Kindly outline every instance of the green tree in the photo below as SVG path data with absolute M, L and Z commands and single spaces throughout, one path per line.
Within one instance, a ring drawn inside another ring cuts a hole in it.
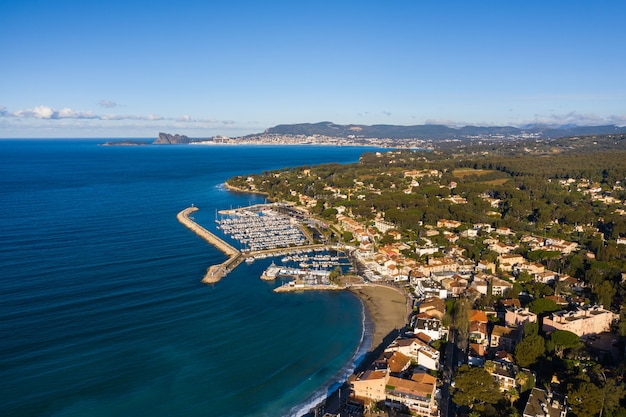
M 515 281 L 524 284 L 522 283 L 527 283 L 532 281 L 532 277 L 528 271 L 522 270 L 518 275 Z
M 620 402 L 626 395 L 626 391 L 622 382 L 618 382 L 613 378 L 608 378 L 602 387 L 603 399 L 603 416 L 612 416 L 619 415 L 618 412 L 624 410 L 621 406 Z
M 565 349 L 575 348 L 581 344 L 579 336 L 569 331 L 561 330 L 554 330 L 550 335 L 550 340 L 555 347 L 555 351 L 558 357 L 562 358 L 563 353 Z
M 572 412 L 578 417 L 589 417 L 598 415 L 603 406 L 603 395 L 602 391 L 598 386 L 591 382 L 583 381 L 576 388 L 571 387 L 568 391 L 568 399 Z
M 454 304 L 453 310 L 454 326 L 457 331 L 457 345 L 459 349 L 464 350 L 467 348 L 469 340 L 469 319 L 471 306 L 469 300 L 462 298 L 458 298 Z
M 458 369 L 458 373 L 455 379 L 455 385 L 453 390 L 452 399 L 456 405 L 467 406 L 474 410 L 480 411 L 484 409 L 487 404 L 495 404 L 503 398 L 496 380 L 484 369 L 479 367 L 471 368 L 467 365 L 463 365 Z
M 385 245 L 394 243 L 395 242 L 395 238 L 390 234 L 386 233 L 388 234 L 383 235 L 380 240 L 379 242 L 381 245 Z
M 526 337 L 534 335 L 538 335 L 539 331 L 539 326 L 538 322 L 534 321 L 528 321 L 523 324 L 523 336 Z
M 329 219 L 335 219 L 338 212 L 335 208 L 329 208 L 323 210 L 320 215 L 324 218 Z
M 537 335 L 525 336 L 515 349 L 515 357 L 518 365 L 524 367 L 528 367 L 536 362 L 545 352 L 545 342 L 542 336 Z
M 594 263 L 590 269 L 586 271 L 586 277 L 587 282 L 592 286 L 592 290 L 601 284 L 604 280 L 604 275 L 602 270 L 597 266 L 598 262 Z
M 505 394 L 505 398 L 510 402 L 511 407 L 513 407 L 514 402 L 518 400 L 520 397 L 520 395 L 518 391 L 515 387 L 513 387 L 508 390 L 507 390 Z
M 527 283 L 526 286 L 528 292 L 532 294 L 535 299 L 541 299 L 545 296 L 554 294 L 552 287 L 547 284 L 540 282 L 533 282 L 531 283 Z
M 516 382 L 520 387 L 521 392 L 525 392 L 531 389 L 535 386 L 535 379 L 533 373 L 527 370 L 521 370 L 515 377 Z
M 544 298 L 539 298 L 532 301 L 528 306 L 530 311 L 534 313 L 539 315 L 544 313 L 558 311 L 562 309 L 557 303 L 552 300 Z
M 329 279 L 331 282 L 338 283 L 339 281 L 340 276 L 342 275 L 342 271 L 340 266 L 336 266 L 329 274 Z
M 612 300 L 615 294 L 616 294 L 616 290 L 611 282 L 607 280 L 601 282 L 598 286 L 594 287 L 593 292 L 595 294 L 599 304 L 603 305 L 605 309 L 610 309 Z
M 626 336 L 626 308 L 625 310 L 623 306 L 620 312 L 618 325 L 617 330 L 618 328 L 618 334 L 623 337 Z

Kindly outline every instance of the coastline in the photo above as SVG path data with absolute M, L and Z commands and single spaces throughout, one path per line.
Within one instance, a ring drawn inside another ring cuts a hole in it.
M 408 299 L 403 290 L 380 284 L 357 284 L 345 289 L 361 300 L 364 310 L 363 343 L 369 342 L 369 346 L 359 345 L 355 362 L 350 364 L 355 368 L 350 374 L 334 383 L 335 389 L 308 406 L 300 408 L 300 414 L 294 414 L 293 417 L 313 417 L 325 413 L 339 413 L 341 403 L 349 398 L 349 386 L 348 382 L 351 376 L 363 370 L 373 362 L 382 352 L 386 346 L 398 336 L 405 325 L 409 314 Z
M 359 298 L 363 305 L 366 315 L 373 325 L 373 330 L 371 340 L 371 345 L 367 347 L 368 352 L 376 351 L 381 345 L 385 346 L 389 343 L 389 339 L 395 338 L 405 326 L 409 313 L 408 300 L 406 296 L 400 289 L 380 284 L 359 284 L 348 287 L 333 285 L 314 285 L 310 286 L 300 285 L 293 286 L 285 284 L 272 290 L 276 292 L 321 291 L 337 291 L 346 290 Z
M 230 191 L 248 194 L 252 194 L 263 195 L 267 197 L 269 196 L 267 192 L 255 191 L 244 189 L 231 185 L 226 181 L 223 183 L 225 188 Z
M 405 325 L 408 315 L 407 298 L 401 290 L 383 285 L 369 284 L 350 287 L 348 290 L 361 300 L 374 327 L 374 331 L 372 337 L 372 344 L 369 349 L 371 352 L 375 350 L 391 336 L 395 337 Z
M 287 166 L 300 158 L 302 164 L 347 157 L 354 153 L 319 152 L 314 160 L 308 150 L 282 151 L 276 154 L 253 149 L 198 149 L 187 147 L 100 147 L 91 139 L 5 141 L 3 142 L 5 168 L 12 168 L 7 191 L 15 192 L 17 210 L 27 213 L 28 222 L 5 220 L 7 241 L 20 257 L 4 263 L 5 272 L 16 280 L 5 280 L 8 288 L 28 303 L 4 304 L 12 318 L 19 315 L 33 332 L 23 335 L 18 326 L 4 345 L 10 349 L 6 370 L 15 376 L 4 383 L 5 400 L 0 415 L 50 414 L 150 415 L 154 417 L 170 417 L 183 413 L 187 417 L 265 415 L 281 416 L 334 375 L 318 355 L 344 355 L 335 368 L 340 369 L 349 362 L 361 336 L 362 304 L 347 293 L 295 294 L 280 296 L 270 292 L 274 285 L 257 279 L 268 259 L 242 265 L 214 286 L 200 283 L 208 266 L 228 258 L 175 219 L 178 212 L 193 203 L 201 209 L 191 215 L 195 221 L 225 240 L 230 238 L 214 226 L 214 210 L 263 202 L 263 198 L 229 192 L 219 187 L 224 177 L 237 170 L 262 171 L 269 164 Z M 20 170 L 20 161 L 29 160 L 66 184 L 89 185 L 59 189 L 55 181 L 41 181 L 41 176 Z M 298 339 L 304 348 L 288 356 L 280 353 Z M 101 173 L 114 172 L 126 177 L 124 181 L 113 183 Z M 45 380 L 28 371 L 29 365 L 47 370 Z M 102 195 L 97 204 L 76 205 L 77 192 L 82 202 Z M 150 175 L 127 175 L 130 160 L 135 168 Z M 54 323 L 70 317 L 76 325 L 55 327 Z M 294 365 L 284 370 L 286 377 L 271 374 L 287 363 Z M 346 334 L 331 330 L 339 317 Z M 50 285 L 39 285 L 43 267 Z M 11 329 L 17 322 L 5 319 L 3 329 Z M 171 169 L 163 169 L 163 160 L 171 161 Z M 32 262 L 34 254 L 42 262 Z M 84 227 L 76 227 L 77 218 Z M 257 378 L 267 382 L 259 386 Z M 76 172 L 82 173 L 77 183 Z
M 286 292 L 312 290 L 316 291 L 325 290 L 346 290 L 351 293 L 361 301 L 364 310 L 363 337 L 351 365 L 355 369 L 348 375 L 343 375 L 334 382 L 334 386 L 344 387 L 352 374 L 367 366 L 400 334 L 406 323 L 409 313 L 408 296 L 400 289 L 382 284 L 360 283 L 346 287 L 334 285 L 323 286 L 287 285 L 275 288 L 274 292 Z M 217 282 L 226 272 L 229 267 L 235 268 L 238 264 L 234 261 L 241 259 L 241 253 L 193 221 L 189 216 L 199 208 L 193 206 L 179 212 L 177 217 L 180 222 L 230 257 L 224 264 L 211 266 L 202 282 L 209 283 Z M 318 398 L 313 404 L 311 411 L 318 410 L 323 407 L 328 411 L 339 411 L 340 403 L 338 397 L 347 398 L 348 389 L 339 389 L 322 398 Z M 226 185 L 231 190 L 237 188 Z

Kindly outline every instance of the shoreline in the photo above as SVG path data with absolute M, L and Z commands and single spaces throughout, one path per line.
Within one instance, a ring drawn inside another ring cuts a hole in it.
M 400 289 L 380 284 L 358 284 L 345 289 L 361 301 L 365 314 L 365 320 L 363 328 L 363 342 L 365 344 L 368 325 L 373 327 L 370 340 L 370 346 L 357 346 L 357 351 L 365 352 L 359 361 L 351 364 L 354 368 L 351 374 L 341 380 L 335 381 L 333 385 L 337 384 L 337 388 L 326 395 L 307 410 L 302 410 L 304 414 L 300 414 L 296 417 L 312 417 L 319 415 L 318 411 L 337 414 L 340 410 L 340 394 L 343 401 L 349 398 L 349 387 L 348 382 L 351 376 L 358 373 L 368 367 L 401 332 L 406 324 L 408 316 L 410 313 L 408 303 L 410 298 Z
M 369 349 L 370 352 L 375 350 L 392 335 L 397 335 L 404 328 L 409 314 L 406 295 L 400 290 L 389 286 L 377 284 L 352 285 L 348 290 L 361 300 L 374 327 L 374 331 L 372 337 L 372 344 Z
M 348 287 L 333 285 L 293 285 L 285 284 L 274 289 L 273 291 L 281 293 L 309 291 L 348 291 L 360 300 L 373 327 L 371 345 L 367 348 L 370 353 L 377 349 L 391 337 L 396 337 L 405 326 L 409 313 L 408 298 L 400 289 L 380 284 L 359 284 Z
M 333 285 L 323 286 L 293 286 L 287 285 L 275 288 L 274 292 L 311 291 L 330 290 L 337 291 L 346 290 L 359 299 L 363 306 L 365 317 L 362 342 L 357 348 L 357 352 L 364 352 L 363 356 L 355 357 L 351 366 L 355 367 L 350 375 L 333 383 L 342 387 L 346 385 L 351 375 L 357 373 L 376 359 L 382 352 L 401 332 L 405 326 L 410 312 L 408 296 L 400 289 L 382 284 L 362 283 L 346 287 Z M 189 216 L 199 208 L 192 206 L 178 213 L 177 218 L 181 223 L 203 238 L 219 250 L 230 256 L 224 263 L 210 267 L 202 282 L 214 283 L 224 276 L 229 267 L 235 268 L 241 258 L 241 253 L 219 238 L 193 221 Z M 339 403 L 338 398 L 341 388 L 327 395 L 314 404 L 304 415 L 308 416 L 323 405 L 329 411 L 333 411 L 334 406 L 339 412 Z M 371 338 L 367 338 L 368 324 L 372 327 Z M 237 188 L 225 184 L 227 188 L 233 190 Z M 347 390 L 343 390 L 342 400 L 345 396 Z M 364 345 L 369 342 L 369 346 Z
M 255 191 L 240 188 L 236 186 L 230 185 L 226 180 L 223 184 L 226 189 L 233 192 L 237 192 L 247 194 L 254 194 L 266 196 L 269 200 L 269 195 L 267 192 Z M 271 198 L 270 201 L 272 201 Z

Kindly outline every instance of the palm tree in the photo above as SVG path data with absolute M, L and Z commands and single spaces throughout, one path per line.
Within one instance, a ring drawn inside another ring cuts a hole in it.
M 518 390 L 514 387 L 510 389 L 505 393 L 505 397 L 509 400 L 512 408 L 514 403 L 514 402 L 518 400 L 520 397 Z

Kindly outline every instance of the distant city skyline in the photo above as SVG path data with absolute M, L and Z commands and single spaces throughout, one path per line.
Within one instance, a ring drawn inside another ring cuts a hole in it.
M 404 1 L 385 3 L 378 1 L 311 2 L 275 1 L 113 1 L 96 3 L 71 0 L 57 2 L 28 0 L 0 3 L 0 137 L 155 137 L 160 130 L 199 138 L 217 135 L 236 136 L 260 132 L 278 124 L 330 121 L 340 124 L 421 124 L 522 126 L 528 124 L 626 125 L 626 90 L 623 19 L 626 14 L 626 2 L 602 0 L 591 3 L 584 1 L 471 2 L 459 1 L 426 2 Z

